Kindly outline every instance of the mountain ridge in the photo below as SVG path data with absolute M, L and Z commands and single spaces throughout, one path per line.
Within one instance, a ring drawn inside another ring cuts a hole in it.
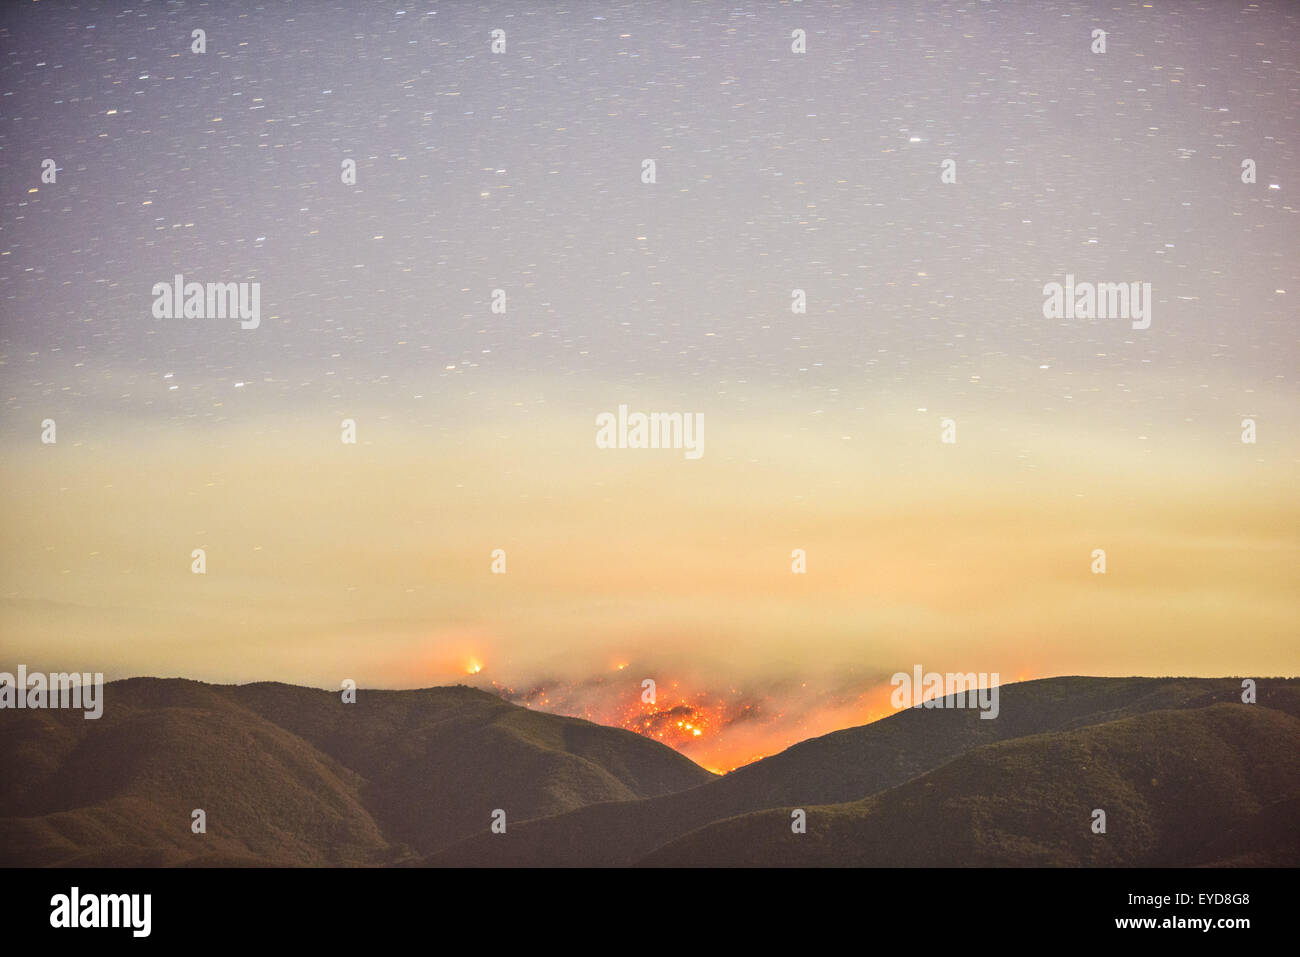
M 1192 709 L 1218 702 L 1240 702 L 1240 679 L 1150 678 L 1099 678 L 1067 676 L 1003 685 L 999 689 L 1001 712 L 997 719 L 983 720 L 971 709 L 905 709 L 872 723 L 811 738 L 691 790 L 620 806 L 598 804 L 521 826 L 504 842 L 479 833 L 427 859 L 434 866 L 629 866 L 675 838 L 710 823 L 768 807 L 832 804 L 858 799 L 905 782 L 981 744 L 1090 723 L 1102 723 L 1124 714 L 1163 709 L 1173 704 Z M 1300 682 L 1293 679 L 1260 679 L 1261 695 L 1289 714 L 1300 715 Z
M 105 716 L 91 722 L 73 711 L 33 710 L 5 712 L 0 764 L 28 771 L 0 780 L 0 863 L 201 863 L 208 859 L 308 865 L 390 863 L 452 843 L 503 806 L 511 823 L 572 809 L 586 802 L 643 798 L 694 785 L 713 776 L 668 747 L 625 730 L 604 728 L 584 720 L 535 712 L 466 685 L 408 691 L 359 691 L 356 704 L 343 704 L 339 693 L 269 682 L 222 686 L 182 679 L 133 678 L 105 684 Z M 197 807 L 207 813 L 207 835 L 190 833 L 191 811 Z
M 664 744 L 623 729 L 524 708 L 465 684 L 402 691 L 358 690 L 356 703 L 344 705 L 338 692 L 271 682 L 221 685 L 176 678 L 132 678 L 106 684 L 104 717 L 90 722 L 71 710 L 25 710 L 0 713 L 0 764 L 25 773 L 0 775 L 0 866 L 628 866 L 713 865 L 920 866 L 943 859 L 906 853 L 940 832 L 966 861 L 1007 865 L 1141 866 L 1172 861 L 1216 865 L 1300 862 L 1294 811 L 1300 804 L 1295 742 L 1300 738 L 1300 679 L 1258 679 L 1259 704 L 1241 703 L 1241 679 L 1066 677 L 1001 685 L 999 717 L 983 720 L 976 709 L 909 708 L 872 723 L 813 737 L 725 775 L 715 776 Z M 1107 845 L 1074 833 L 1096 787 L 1118 837 Z M 793 808 L 807 813 L 808 834 L 787 837 Z M 191 811 L 206 813 L 207 834 L 191 833 Z M 493 833 L 489 826 L 497 809 L 506 812 L 506 833 Z M 1159 790 L 1169 780 L 1183 781 L 1187 799 Z M 1245 759 L 1278 769 L 1271 783 Z M 1096 755 L 1091 773 L 1078 771 L 1079 755 Z M 1177 807 L 1196 826 L 1184 827 L 1170 814 Z

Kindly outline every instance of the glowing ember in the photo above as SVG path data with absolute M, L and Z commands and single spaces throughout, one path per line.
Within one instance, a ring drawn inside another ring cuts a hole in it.
M 508 700 L 531 707 L 581 717 L 603 725 L 624 728 L 683 751 L 690 750 L 702 757 L 701 749 L 707 750 L 717 745 L 723 730 L 737 722 L 756 717 L 761 711 L 758 701 L 733 690 L 730 695 L 683 691 L 676 680 L 657 687 L 655 703 L 642 702 L 640 684 L 628 684 L 618 679 L 608 681 L 599 676 L 579 685 L 553 680 L 526 690 L 492 683 L 497 693 Z M 615 663 L 615 671 L 621 672 L 629 668 L 626 662 Z
M 491 681 L 492 690 L 509 702 L 545 711 L 583 718 L 602 725 L 623 728 L 675 748 L 711 771 L 724 773 L 812 737 L 878 720 L 895 712 L 890 685 L 869 679 L 860 683 L 839 681 L 838 688 L 819 687 L 817 682 L 788 683 L 757 688 L 731 687 L 721 691 L 702 687 L 682 688 L 687 680 L 658 680 L 654 703 L 642 701 L 642 684 L 630 663 L 616 659 L 577 683 L 554 678 L 528 686 L 510 686 Z

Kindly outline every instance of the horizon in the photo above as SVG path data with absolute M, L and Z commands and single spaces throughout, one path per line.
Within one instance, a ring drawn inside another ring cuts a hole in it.
M 628 731 L 672 749 L 698 766 L 716 775 L 725 775 L 748 765 L 783 752 L 800 743 L 840 731 L 866 726 L 892 717 L 902 711 L 927 707 L 926 703 L 937 698 L 952 698 L 954 693 L 927 695 L 913 705 L 890 705 L 883 710 L 872 712 L 866 719 L 845 724 L 823 726 L 762 753 L 753 753 L 733 763 L 709 761 L 706 754 L 731 752 L 710 747 L 721 733 L 703 724 L 707 738 L 697 739 L 682 733 L 657 734 L 627 713 L 626 702 L 605 702 L 610 719 L 606 720 L 588 710 L 583 713 L 566 710 L 559 704 L 550 704 L 546 707 L 533 707 L 527 700 L 512 700 L 501 687 L 458 683 L 405 688 L 355 687 L 357 696 L 372 692 L 397 693 L 465 689 L 481 693 L 515 706 L 557 716 L 582 720 L 604 727 Z M 976 686 L 982 690 L 1046 681 L 1075 679 L 1116 680 L 1136 679 L 1162 681 L 1197 680 L 1209 681 L 1245 679 L 1262 680 L 1295 680 L 1298 675 L 1105 675 L 1063 674 L 1031 677 Z M 212 682 L 180 675 L 130 675 L 103 679 L 103 685 L 140 680 L 179 681 L 214 687 L 237 688 L 261 685 L 281 685 L 335 695 L 344 689 L 295 684 L 272 679 L 231 682 Z M 639 716 L 662 714 L 664 710 L 652 706 L 638 711 Z M 29 676 L 40 669 L 26 668 Z M 888 697 L 892 690 L 891 685 L 884 689 Z M 0 675 L 11 675 L 0 668 Z

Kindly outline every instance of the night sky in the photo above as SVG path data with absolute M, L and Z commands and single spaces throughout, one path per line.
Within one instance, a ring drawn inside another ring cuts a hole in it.
M 516 689 L 557 688 L 529 702 L 611 721 L 644 672 L 752 705 L 745 739 L 701 753 L 720 766 L 874 714 L 880 677 L 913 667 L 1001 672 L 1003 681 L 1053 674 L 1295 674 L 1299 553 L 1295 306 L 1300 289 L 1292 176 L 1296 163 L 1300 7 L 1285 3 L 808 3 L 266 3 L 8 4 L 0 17 L 0 361 L 4 553 L 0 554 L 0 661 L 110 673 L 412 687 L 466 680 Z M 619 407 L 704 414 L 706 454 L 594 448 L 594 415 Z M 1152 327 L 1135 331 L 1126 319 L 1045 319 L 1043 285 L 1076 280 L 1152 284 Z M 261 326 L 245 331 L 235 319 L 154 319 L 152 286 L 185 281 L 261 283 Z M 791 575 L 791 548 L 808 549 L 809 574 Z M 1111 556 L 1105 578 L 1089 573 L 1092 548 Z M 208 550 L 208 574 L 191 575 L 191 548 Z M 489 573 L 492 549 L 508 551 L 507 575 Z M 357 445 L 339 442 L 343 418 L 357 421 Z M 940 443 L 941 418 L 956 421 L 957 444 Z M 1240 441 L 1244 417 L 1258 422 L 1258 443 Z M 628 689 L 602 676 L 630 662 Z M 40 442 L 44 419 L 57 421 L 57 444 Z M 807 314 L 791 313 L 793 289 L 807 292 Z

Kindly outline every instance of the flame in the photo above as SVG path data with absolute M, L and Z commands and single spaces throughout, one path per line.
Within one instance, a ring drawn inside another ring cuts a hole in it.
M 746 763 L 726 745 L 725 729 L 737 721 L 757 716 L 762 710 L 760 702 L 734 689 L 728 694 L 684 690 L 680 681 L 669 681 L 659 685 L 653 702 L 643 701 L 640 683 L 625 683 L 619 676 L 608 680 L 602 677 L 577 685 L 556 680 L 524 690 L 491 681 L 496 692 L 513 703 L 583 718 L 603 725 L 624 728 L 679 750 L 693 752 L 709 766 L 719 763 L 714 751 L 720 747 L 738 763 Z M 615 672 L 626 672 L 629 663 L 621 661 L 614 663 Z
M 883 719 L 896 712 L 891 685 L 874 678 L 830 692 L 818 682 L 804 682 L 792 688 L 710 687 L 692 684 L 687 678 L 658 680 L 654 702 L 642 700 L 642 685 L 626 662 L 615 659 L 612 671 L 602 671 L 576 683 L 555 678 L 529 686 L 508 686 L 492 680 L 489 685 L 501 697 L 516 704 L 628 730 L 677 749 L 713 773 L 725 773 L 813 737 Z

